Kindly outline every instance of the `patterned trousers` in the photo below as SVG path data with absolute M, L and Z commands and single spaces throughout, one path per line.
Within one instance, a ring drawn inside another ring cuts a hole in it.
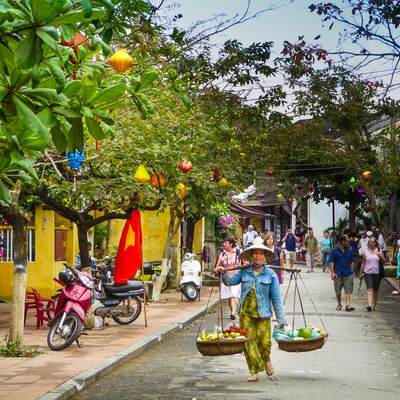
M 249 335 L 249 340 L 246 344 L 245 351 L 245 355 L 248 367 L 251 374 L 256 374 L 266 369 L 266 364 L 270 361 L 271 345 L 271 324 L 270 319 L 264 319 L 254 318 L 244 315 L 240 315 L 240 328 L 248 331 Z

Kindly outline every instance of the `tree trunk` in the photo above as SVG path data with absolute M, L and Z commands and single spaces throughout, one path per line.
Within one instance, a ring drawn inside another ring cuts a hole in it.
M 382 222 L 379 215 L 375 197 L 373 187 L 371 186 L 366 182 L 364 185 L 364 189 L 368 198 L 371 211 L 372 214 L 379 229 L 381 234 L 382 234 L 386 243 L 389 243 L 389 235 Z
M 196 223 L 201 219 L 199 218 L 188 217 L 187 220 L 187 227 L 186 246 L 186 251 L 192 253 L 193 253 L 193 245 L 194 239 L 195 227 Z
M 28 221 L 19 209 L 18 205 L 14 205 L 16 209 L 13 215 L 6 215 L 8 220 L 11 222 L 13 229 L 14 265 L 14 274 L 13 299 L 12 303 L 10 327 L 8 339 L 8 344 L 13 341 L 19 346 L 23 346 L 24 320 L 26 283 L 27 279 L 27 258 L 28 254 L 27 243 L 27 225 Z
M 356 218 L 355 214 L 356 204 L 353 202 L 355 201 L 350 200 L 349 203 L 349 228 L 352 232 L 353 231 L 356 229 Z
M 168 262 L 171 243 L 173 238 L 177 233 L 183 217 L 178 217 L 177 210 L 171 207 L 170 210 L 170 219 L 167 236 L 162 256 L 162 267 L 161 274 L 153 280 L 152 301 L 159 301 L 160 297 L 161 291 L 162 286 L 167 277 L 169 271 L 172 263 Z
M 389 203 L 389 208 L 388 225 L 388 229 L 389 233 L 393 232 L 394 226 L 394 214 L 395 210 L 396 198 L 397 197 L 394 193 L 390 198 Z

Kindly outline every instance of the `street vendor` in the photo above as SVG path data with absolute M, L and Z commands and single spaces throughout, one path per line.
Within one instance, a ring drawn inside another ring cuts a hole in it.
M 281 294 L 279 281 L 275 272 L 265 264 L 275 259 L 275 254 L 269 250 L 266 246 L 260 243 L 256 243 L 241 253 L 241 258 L 250 262 L 249 268 L 239 270 L 235 275 L 229 276 L 225 271 L 223 267 L 219 266 L 214 269 L 214 273 L 222 273 L 222 280 L 227 285 L 236 285 L 241 283 L 241 295 L 238 306 L 238 312 L 240 315 L 240 328 L 246 330 L 249 334 L 249 340 L 246 344 L 245 351 L 245 355 L 249 370 L 251 375 L 248 379 L 249 383 L 258 381 L 258 373 L 265 370 L 268 376 L 273 375 L 274 369 L 270 360 L 271 346 L 271 322 L 272 312 L 271 301 L 275 310 L 279 327 L 282 328 L 286 325 L 286 319 Z

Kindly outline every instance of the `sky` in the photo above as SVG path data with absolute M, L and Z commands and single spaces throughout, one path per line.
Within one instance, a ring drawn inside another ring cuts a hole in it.
M 305 42 L 316 45 L 315 37 L 321 35 L 317 42 L 325 49 L 333 51 L 338 49 L 339 43 L 339 38 L 343 33 L 344 25 L 335 24 L 332 30 L 328 29 L 330 21 L 324 26 L 320 16 L 315 13 L 311 13 L 308 7 L 311 2 L 317 3 L 320 1 L 306 0 L 252 0 L 249 14 L 268 8 L 272 9 L 242 24 L 235 26 L 224 32 L 218 34 L 212 38 L 212 43 L 221 44 L 230 39 L 236 39 L 245 45 L 255 42 L 274 41 L 272 58 L 278 56 L 283 47 L 283 42 L 287 40 L 292 43 L 296 42 L 299 36 L 304 35 Z M 237 13 L 242 14 L 247 7 L 247 0 L 174 0 L 166 0 L 167 4 L 175 4 L 174 14 L 182 13 L 183 17 L 176 22 L 181 28 L 186 29 L 191 26 L 197 21 L 211 18 L 216 15 L 223 13 L 229 16 L 233 16 Z M 363 78 L 374 81 L 388 79 L 392 65 L 380 65 L 378 69 L 376 65 L 364 70 Z M 343 46 L 347 49 L 359 51 L 359 47 L 346 40 Z M 400 98 L 400 94 L 392 90 L 391 97 Z M 370 41 L 369 48 L 373 46 Z M 376 72 L 384 69 L 384 72 Z

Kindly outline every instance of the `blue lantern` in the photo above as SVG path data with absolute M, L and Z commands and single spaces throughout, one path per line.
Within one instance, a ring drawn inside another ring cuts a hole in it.
M 76 148 L 74 153 L 72 153 L 66 152 L 66 156 L 72 169 L 75 170 L 77 170 L 81 165 L 84 160 L 85 160 L 86 156 L 85 151 L 79 152 L 78 148 L 77 150 Z

